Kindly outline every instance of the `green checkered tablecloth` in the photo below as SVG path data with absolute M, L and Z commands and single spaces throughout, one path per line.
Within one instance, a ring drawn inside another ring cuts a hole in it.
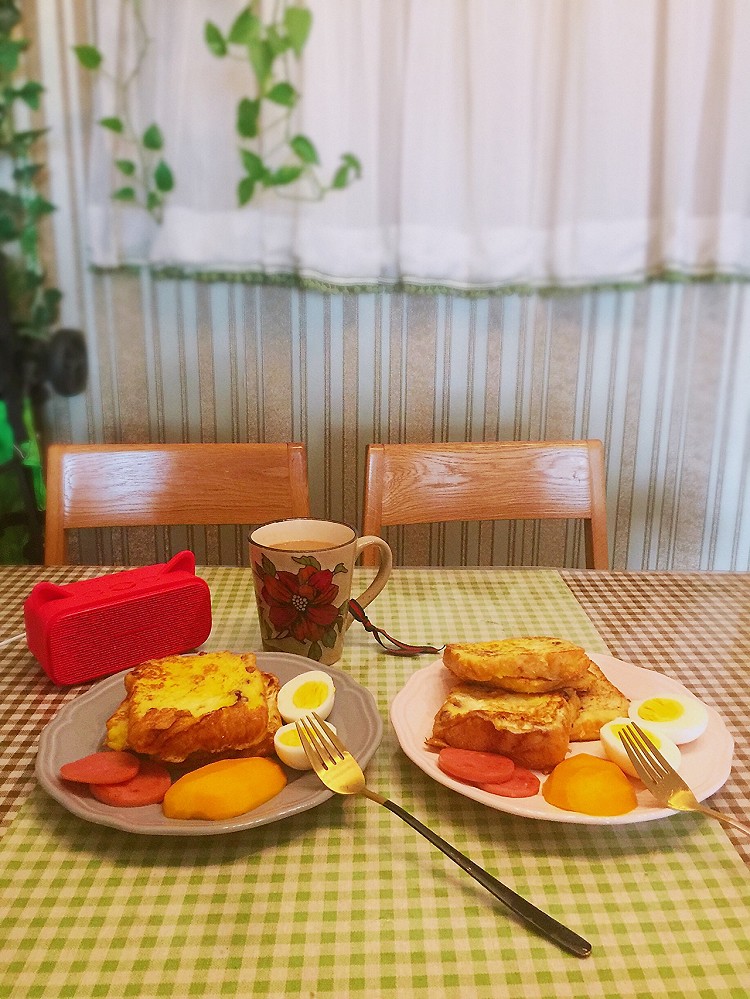
M 387 657 L 359 626 L 353 625 L 340 665 L 375 694 L 384 725 L 384 739 L 368 770 L 368 780 L 512 887 L 591 940 L 595 951 L 587 961 L 571 957 L 519 925 L 485 891 L 388 811 L 367 800 L 335 798 L 295 818 L 243 832 L 213 837 L 141 837 L 85 823 L 34 787 L 5 832 L 0 849 L 0 995 L 18 997 L 302 996 L 527 997 L 743 997 L 750 992 L 750 874 L 720 826 L 698 815 L 680 815 L 656 822 L 611 828 L 531 821 L 486 808 L 431 781 L 404 757 L 388 721 L 389 705 L 410 674 L 430 660 Z M 372 621 L 397 637 L 414 643 L 488 639 L 514 633 L 550 633 L 578 641 L 592 651 L 607 649 L 561 576 L 554 571 L 400 570 L 369 610 Z M 259 647 L 250 573 L 229 568 L 204 571 L 212 589 L 215 625 L 207 646 L 242 650 Z

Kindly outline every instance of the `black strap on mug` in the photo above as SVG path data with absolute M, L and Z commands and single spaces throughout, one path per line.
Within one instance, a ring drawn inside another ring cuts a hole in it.
M 366 631 L 374 636 L 376 640 L 386 652 L 393 655 L 408 656 L 427 654 L 439 654 L 445 646 L 437 647 L 426 645 L 412 645 L 401 642 L 391 636 L 382 629 L 376 627 L 370 621 L 361 605 L 355 599 L 349 599 L 349 610 L 355 620 L 362 624 Z M 383 639 L 391 643 L 392 647 L 388 646 Z

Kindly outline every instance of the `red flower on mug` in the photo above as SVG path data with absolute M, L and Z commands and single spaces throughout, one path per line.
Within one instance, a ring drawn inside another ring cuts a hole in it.
M 263 574 L 262 596 L 268 607 L 268 616 L 275 629 L 281 633 L 287 632 L 300 642 L 319 642 L 331 627 L 339 614 L 339 608 L 333 604 L 340 589 L 333 581 L 333 572 L 307 564 L 295 574 L 287 571 L 280 571 L 273 575 Z

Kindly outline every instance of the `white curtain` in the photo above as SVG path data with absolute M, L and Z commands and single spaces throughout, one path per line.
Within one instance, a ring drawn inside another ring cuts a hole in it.
M 131 89 L 132 113 L 141 129 L 156 121 L 165 137 L 163 153 L 176 178 L 160 224 L 138 207 L 113 201 L 119 138 L 93 123 L 89 219 L 91 262 L 107 268 L 132 262 L 192 274 L 287 277 L 353 288 L 376 285 L 480 290 L 621 283 L 677 272 L 685 276 L 750 275 L 750 2 L 743 0 L 307 0 L 313 26 L 293 81 L 301 95 L 294 128 L 315 141 L 326 176 L 333 176 L 342 153 L 353 153 L 363 165 L 361 179 L 314 202 L 266 191 L 241 208 L 235 194 L 242 172 L 235 122 L 237 102 L 253 90 L 247 61 L 213 56 L 203 38 L 207 20 L 226 31 L 245 5 L 239 0 L 143 0 L 141 8 L 150 44 Z M 96 0 L 97 38 L 107 68 L 126 72 L 136 50 L 132 0 Z M 111 115 L 115 85 L 99 70 L 95 92 L 94 118 Z

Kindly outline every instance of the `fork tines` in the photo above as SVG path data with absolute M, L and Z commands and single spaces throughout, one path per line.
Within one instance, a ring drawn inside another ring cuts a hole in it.
M 655 781 L 669 773 L 673 772 L 673 768 L 658 750 L 648 736 L 634 721 L 620 729 L 619 734 L 620 739 L 634 767 L 644 779 Z
M 322 767 L 327 770 L 329 763 L 335 763 L 337 759 L 341 759 L 346 751 L 343 745 L 329 726 L 314 712 L 310 712 L 295 722 L 303 749 L 308 753 L 313 752 Z

